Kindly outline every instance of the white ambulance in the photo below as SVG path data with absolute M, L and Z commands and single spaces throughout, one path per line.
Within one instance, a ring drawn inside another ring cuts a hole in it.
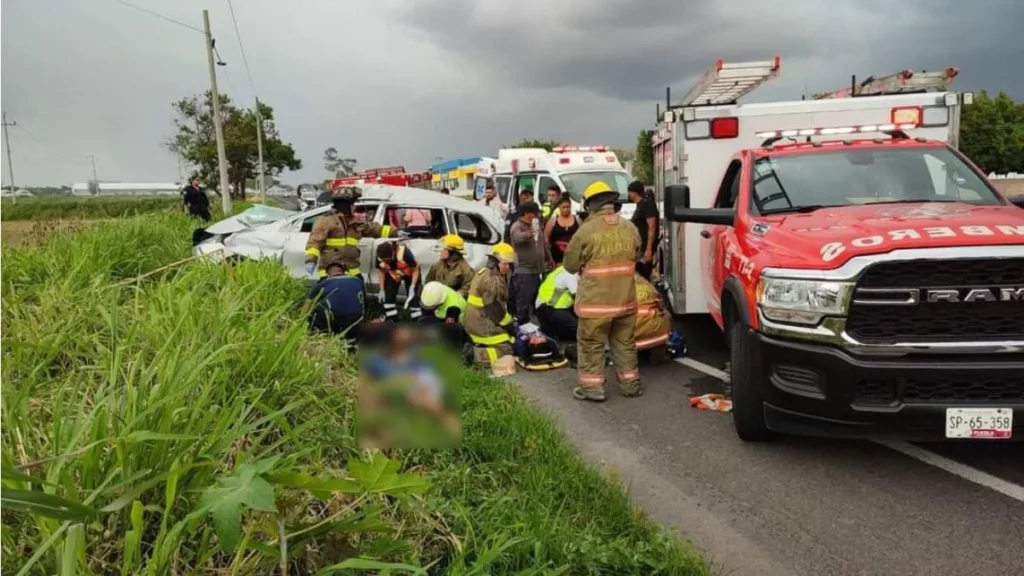
M 553 148 L 551 152 L 539 148 L 503 149 L 498 152 L 494 179 L 497 193 L 512 214 L 517 208 L 519 191 L 529 188 L 533 190 L 535 201 L 539 204 L 546 202 L 547 192 L 551 185 L 556 185 L 572 199 L 572 208 L 575 213 L 583 210 L 582 195 L 585 189 L 594 182 L 602 181 L 618 192 L 623 203 L 621 214 L 627 218 L 632 216 L 635 206 L 627 200 L 627 188 L 633 178 L 622 166 L 613 150 L 607 146 L 575 146 L 561 145 Z
M 928 73 L 903 72 L 877 79 L 871 78 L 859 85 L 804 100 L 763 103 L 740 104 L 736 101 L 779 74 L 781 63 L 778 57 L 769 61 L 734 63 L 716 62 L 678 104 L 669 102 L 653 137 L 655 189 L 661 210 L 665 185 L 689 185 L 691 208 L 712 208 L 734 155 L 740 150 L 757 148 L 782 139 L 782 143 L 811 142 L 830 134 L 833 139 L 883 137 L 896 130 L 904 130 L 909 137 L 943 140 L 957 147 L 962 105 L 972 103 L 973 94 L 946 91 L 945 87 L 956 78 L 957 69 Z M 703 226 L 663 221 L 659 254 L 660 270 L 667 283 L 672 310 L 677 314 L 707 313 L 708 307 L 702 278 Z
M 496 171 L 497 158 L 481 157 L 478 163 L 477 170 L 474 182 L 474 199 L 479 200 L 484 196 L 486 184 L 494 178 Z

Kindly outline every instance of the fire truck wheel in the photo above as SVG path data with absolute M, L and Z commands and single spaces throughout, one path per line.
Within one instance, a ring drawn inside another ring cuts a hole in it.
M 746 336 L 749 330 L 740 319 L 735 319 L 729 331 L 731 370 L 730 378 L 733 404 L 732 411 L 735 429 L 741 440 L 749 442 L 764 442 L 772 440 L 775 436 L 765 425 L 763 402 L 758 392 L 757 379 L 764 378 L 763 364 L 756 350 L 749 345 L 749 340 Z

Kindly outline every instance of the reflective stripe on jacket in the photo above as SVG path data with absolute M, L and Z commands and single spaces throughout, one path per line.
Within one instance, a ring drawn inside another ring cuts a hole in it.
M 305 255 L 305 263 L 317 263 L 321 277 L 325 276 L 327 264 L 338 263 L 346 269 L 348 274 L 360 275 L 360 250 L 359 246 L 361 238 L 389 238 L 392 234 L 392 227 L 352 220 L 338 212 L 332 211 L 319 218 L 315 223 L 306 244 Z
M 471 284 L 468 297 L 464 323 L 465 330 L 475 344 L 483 346 L 491 346 L 514 341 L 511 337 L 504 328 L 513 322 L 507 310 L 506 306 L 508 299 L 508 279 L 495 268 L 488 267 L 478 271 Z

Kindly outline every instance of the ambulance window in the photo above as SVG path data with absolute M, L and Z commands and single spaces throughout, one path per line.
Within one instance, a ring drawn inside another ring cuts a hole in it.
M 719 189 L 715 204 L 715 208 L 734 208 L 739 194 L 742 169 L 742 164 L 740 160 L 734 160 L 727 169 L 722 183 Z
M 507 203 L 509 195 L 511 180 L 511 176 L 495 176 L 496 192 L 502 203 Z
M 549 187 L 556 184 L 555 180 L 549 176 L 541 176 L 538 181 L 536 190 L 534 190 L 537 201 L 545 203 L 547 202 L 547 195 Z

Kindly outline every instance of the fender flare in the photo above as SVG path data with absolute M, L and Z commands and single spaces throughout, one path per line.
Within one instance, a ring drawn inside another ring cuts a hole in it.
M 737 306 L 739 317 L 745 326 L 752 327 L 749 302 L 741 280 L 735 275 L 731 275 L 726 280 L 723 286 L 723 300 L 726 292 L 732 297 Z

